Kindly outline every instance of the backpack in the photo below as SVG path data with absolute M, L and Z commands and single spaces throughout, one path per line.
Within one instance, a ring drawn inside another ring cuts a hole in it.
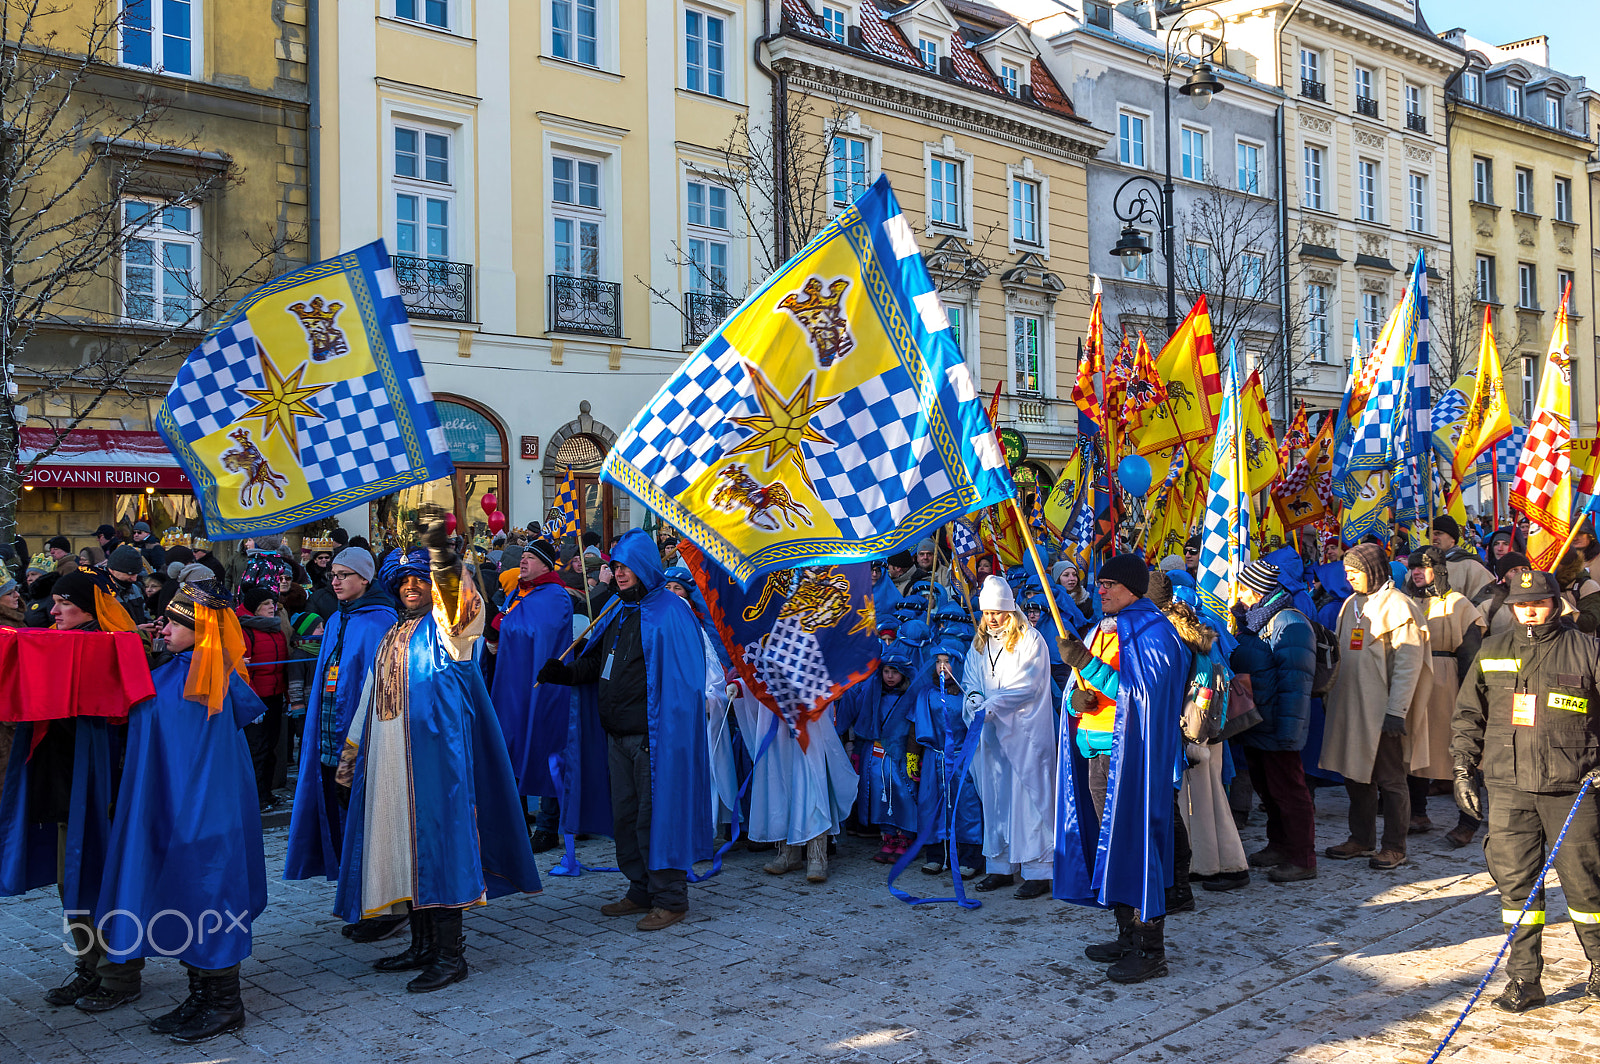
M 1229 709 L 1229 692 L 1235 676 L 1214 642 L 1212 648 L 1204 654 L 1195 652 L 1181 719 L 1181 728 L 1186 741 L 1202 744 L 1217 742 L 1222 736 Z
M 1313 617 L 1306 617 L 1313 631 L 1315 642 L 1315 664 L 1311 692 L 1312 697 L 1325 697 L 1332 687 L 1337 677 L 1340 663 L 1340 648 L 1335 634 Z

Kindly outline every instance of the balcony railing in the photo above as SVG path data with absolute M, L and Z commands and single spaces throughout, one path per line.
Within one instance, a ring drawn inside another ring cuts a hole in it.
M 1322 101 L 1326 100 L 1325 83 L 1302 77 L 1300 95 L 1306 98 Z
M 1047 423 L 1047 406 L 1043 399 L 1018 395 L 1016 402 L 1016 418 L 1019 423 L 1031 425 L 1043 425 Z
M 472 306 L 471 265 L 449 261 L 398 255 L 392 259 L 397 282 L 403 302 L 410 316 L 459 322 L 473 322 Z
M 548 277 L 549 331 L 575 333 L 612 337 L 621 337 L 621 283 L 556 274 Z
M 719 326 L 740 304 L 741 299 L 721 292 L 691 292 L 684 295 L 684 346 L 697 346 Z
M 1423 133 L 1427 133 L 1427 122 L 1425 116 L 1412 112 L 1407 112 L 1405 119 L 1406 128 L 1416 132 Z
M 1378 104 L 1375 98 L 1365 96 L 1356 96 L 1355 101 L 1355 109 L 1358 114 L 1374 118 L 1378 117 Z

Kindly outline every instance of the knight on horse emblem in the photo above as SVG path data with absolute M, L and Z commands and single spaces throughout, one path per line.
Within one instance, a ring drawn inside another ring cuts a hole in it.
M 285 497 L 283 487 L 288 485 L 288 478 L 274 471 L 266 457 L 252 440 L 248 429 L 241 427 L 229 433 L 229 437 L 237 442 L 237 448 L 224 452 L 220 457 L 220 465 L 232 472 L 244 472 L 246 476 L 240 491 L 240 505 L 248 509 L 265 504 L 267 489 L 271 489 L 279 500 Z M 251 501 L 252 490 L 256 493 L 255 502 Z
M 804 505 L 794 500 L 782 481 L 763 486 L 751 476 L 743 464 L 733 463 L 718 473 L 724 482 L 717 487 L 711 498 L 712 505 L 722 511 L 731 513 L 746 512 L 746 520 L 756 528 L 766 531 L 779 531 L 779 518 L 792 529 L 802 524 L 811 528 L 810 512 Z

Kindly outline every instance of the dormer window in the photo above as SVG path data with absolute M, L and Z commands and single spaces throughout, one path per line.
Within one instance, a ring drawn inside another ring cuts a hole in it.
M 1562 127 L 1562 101 L 1560 97 L 1548 95 L 1545 98 L 1545 116 L 1546 124 L 1553 128 L 1558 129 Z
M 1522 90 L 1520 86 L 1508 83 L 1506 87 L 1506 111 L 1511 115 L 1520 117 L 1523 113 L 1522 100 Z
M 846 12 L 840 7 L 823 4 L 820 8 L 820 17 L 824 33 L 839 43 L 845 43 L 847 38 L 846 21 Z
M 1008 95 L 1015 97 L 1020 94 L 1021 78 L 1019 69 L 1015 66 L 1008 64 L 1001 64 L 999 71 L 999 78 Z
M 1464 100 L 1475 104 L 1482 102 L 1482 75 L 1476 72 L 1467 72 L 1461 78 L 1461 95 Z
M 937 39 L 924 37 L 919 39 L 918 50 L 924 66 L 932 71 L 938 72 L 941 53 L 940 43 Z

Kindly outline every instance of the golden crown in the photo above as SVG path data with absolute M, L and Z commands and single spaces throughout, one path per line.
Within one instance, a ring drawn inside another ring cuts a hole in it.
M 327 536 L 311 538 L 309 537 L 302 540 L 302 546 L 314 553 L 334 553 L 337 549 L 336 542 Z
M 161 545 L 165 550 L 177 546 L 189 547 L 191 543 L 191 538 L 185 530 L 177 526 L 172 526 L 163 531 Z
M 198 536 L 193 538 L 190 544 L 191 548 L 196 552 L 203 551 L 211 552 L 212 548 L 209 540 Z
M 321 296 L 311 298 L 309 303 L 297 303 L 290 305 L 288 309 L 300 319 L 302 323 L 331 323 L 344 306 L 340 303 L 331 301 L 325 304 Z
M 802 302 L 795 297 L 800 293 L 790 292 L 780 302 L 779 306 L 790 311 L 798 317 L 813 312 L 827 310 L 836 310 L 849 286 L 849 282 L 844 279 L 836 279 L 828 287 L 824 296 L 822 280 L 813 276 L 805 282 L 803 289 L 806 299 Z

